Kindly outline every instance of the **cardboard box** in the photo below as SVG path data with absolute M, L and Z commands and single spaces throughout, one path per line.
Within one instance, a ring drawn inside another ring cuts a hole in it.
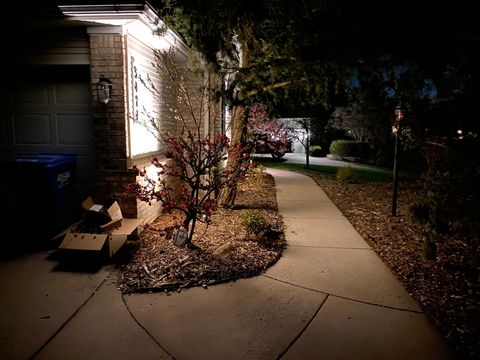
M 82 207 L 85 211 L 85 215 L 88 216 L 89 214 L 102 213 L 106 213 L 103 215 L 108 215 L 109 218 L 108 221 L 99 225 L 101 229 L 105 232 L 109 231 L 121 226 L 121 223 L 123 218 L 120 207 L 116 201 L 111 204 L 106 211 L 104 210 L 105 206 L 104 204 L 96 204 L 90 196 L 82 203 Z
M 133 219 L 123 218 L 120 207 L 115 200 L 105 211 L 105 205 L 94 201 L 90 196 L 82 203 L 82 207 L 85 211 L 85 215 L 83 219 L 73 224 L 52 239 L 57 240 L 63 238 L 58 248 L 63 249 L 80 250 L 101 251 L 106 245 L 110 258 L 125 244 L 128 236 L 143 223 L 143 219 Z M 98 230 L 94 232 L 88 232 L 84 230 L 94 228 Z

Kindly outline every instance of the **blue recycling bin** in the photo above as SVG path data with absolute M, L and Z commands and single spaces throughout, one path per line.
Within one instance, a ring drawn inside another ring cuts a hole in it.
M 74 183 L 76 164 L 76 155 L 69 155 L 28 154 L 24 155 L 18 155 L 8 161 L 8 172 L 7 179 L 14 193 L 15 205 L 13 210 L 19 234 L 28 242 L 35 243 L 50 239 L 73 222 L 74 218 Z

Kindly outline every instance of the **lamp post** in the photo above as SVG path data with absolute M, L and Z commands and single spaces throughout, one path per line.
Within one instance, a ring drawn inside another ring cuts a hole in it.
M 393 185 L 392 208 L 392 216 L 397 216 L 397 209 L 398 187 L 398 149 L 400 144 L 401 128 L 401 122 L 404 117 L 404 111 L 401 105 L 401 100 L 395 109 L 395 121 L 393 130 L 395 134 L 395 146 L 394 157 L 393 180 Z

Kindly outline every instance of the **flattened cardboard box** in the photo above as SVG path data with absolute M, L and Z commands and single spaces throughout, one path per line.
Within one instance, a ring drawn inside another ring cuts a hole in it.
M 99 251 L 107 244 L 110 258 L 121 248 L 126 241 L 128 236 L 143 223 L 143 219 L 133 219 L 123 218 L 120 207 L 116 201 L 107 210 L 112 220 L 101 226 L 103 233 L 95 233 L 75 232 L 75 229 L 84 221 L 80 221 L 72 225 L 53 239 L 58 239 L 63 236 L 65 236 L 59 246 L 60 249 L 84 250 Z M 97 204 L 89 197 L 82 203 L 82 207 L 87 211 Z

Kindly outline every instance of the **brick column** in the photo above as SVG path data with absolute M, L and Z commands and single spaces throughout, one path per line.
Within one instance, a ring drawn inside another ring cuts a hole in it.
M 97 195 L 116 198 L 118 199 L 125 217 L 137 217 L 137 208 L 136 199 L 119 199 L 127 184 L 135 181 L 135 173 L 128 168 L 127 149 L 128 110 L 127 93 L 127 65 L 125 61 L 125 41 L 121 26 L 113 26 L 101 27 L 92 27 L 88 29 L 90 35 L 91 79 L 95 138 L 96 154 L 96 179 Z M 107 104 L 101 104 L 98 100 L 96 84 L 102 74 L 112 82 L 111 101 Z

